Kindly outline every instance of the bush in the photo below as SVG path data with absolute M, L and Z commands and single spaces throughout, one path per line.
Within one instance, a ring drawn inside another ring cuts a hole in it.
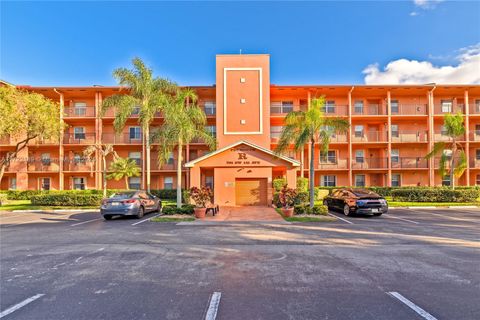
M 175 206 L 170 205 L 163 208 L 162 212 L 166 215 L 182 214 L 187 215 L 192 215 L 194 212 L 194 206 L 192 205 L 184 205 L 180 208 L 178 208 Z
M 102 190 L 89 189 L 87 190 L 52 190 L 48 191 L 36 190 L 10 190 L 6 191 L 8 201 L 9 200 L 30 200 L 32 196 L 50 194 L 93 194 L 104 195 Z M 151 194 L 155 195 L 161 199 L 176 199 L 176 189 L 159 189 L 157 190 L 151 190 Z M 107 197 L 111 196 L 114 193 L 125 190 L 111 189 L 107 189 Z
M 275 207 L 279 208 L 281 207 L 280 196 L 279 192 L 275 192 L 273 195 L 273 197 L 272 202 Z
M 2 194 L 4 193 L 0 194 L 0 206 L 6 203 L 7 201 L 7 194 Z
M 160 198 L 161 199 L 176 199 L 177 193 L 176 195 L 177 190 L 175 189 L 159 189 L 155 190 L 151 190 L 150 193 Z M 184 191 L 182 188 L 182 193 L 183 195 Z
M 476 188 L 465 188 L 453 190 L 449 188 L 439 187 L 437 188 L 401 188 L 392 190 L 391 195 L 394 201 L 411 202 L 475 202 L 480 196 L 480 190 Z
M 324 205 L 316 205 L 313 207 L 312 214 L 317 215 L 328 215 L 328 207 Z
M 294 213 L 297 215 L 307 214 L 318 215 L 327 215 L 328 213 L 328 209 L 326 206 L 322 205 L 316 205 L 312 208 L 307 204 L 300 204 L 294 206 Z
M 279 194 L 279 200 L 282 208 L 289 208 L 293 206 L 294 206 L 296 198 L 297 198 L 297 193 L 295 189 L 289 188 L 285 184 L 284 186 Z
M 32 205 L 58 206 L 99 206 L 103 197 L 101 194 L 85 194 L 69 192 L 69 193 L 56 193 L 34 195 L 30 197 Z
M 304 191 L 306 192 L 298 192 L 295 198 L 295 203 L 296 205 L 306 203 L 310 202 L 309 201 L 309 195 L 308 191 Z
M 309 186 L 309 179 L 304 177 L 298 177 L 297 180 L 296 186 L 297 192 L 307 192 L 308 194 Z
M 273 186 L 274 192 L 280 192 L 285 185 L 286 187 L 287 183 L 286 178 L 276 178 L 278 179 L 274 179 L 272 184 Z

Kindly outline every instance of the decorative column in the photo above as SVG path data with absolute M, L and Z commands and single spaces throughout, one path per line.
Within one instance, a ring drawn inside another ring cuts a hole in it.
M 387 114 L 388 118 L 387 127 L 387 140 L 388 144 L 387 151 L 387 165 L 388 169 L 387 180 L 387 186 L 390 187 L 392 186 L 392 175 L 391 154 L 391 150 L 392 152 L 391 145 L 391 93 L 389 89 L 387 92 Z M 401 160 L 400 158 L 400 162 L 401 164 Z
M 59 144 L 59 190 L 64 190 L 64 160 L 65 162 L 64 151 L 63 141 L 64 133 L 64 125 L 63 127 L 64 121 L 64 97 L 63 93 L 59 92 L 54 89 L 59 95 L 60 97 L 60 120 L 61 126 Z
M 347 137 L 348 145 L 348 177 L 349 185 L 353 187 L 353 183 L 352 162 L 352 93 L 354 89 L 354 87 L 353 87 L 349 90 L 348 95 L 348 120 L 350 125 L 348 131 L 348 139 Z
M 434 141 L 434 103 L 433 92 L 436 87 L 434 87 L 429 91 L 427 92 L 428 104 L 428 150 L 429 154 L 433 149 Z M 435 172 L 434 163 L 435 165 L 434 156 L 428 160 L 429 166 L 429 186 L 435 186 Z
M 469 127 L 470 129 L 469 122 L 469 97 L 468 90 L 465 90 L 464 95 L 465 118 L 466 138 L 465 136 L 466 143 L 465 148 L 465 152 L 467 161 L 466 174 L 466 185 L 470 187 L 470 140 Z

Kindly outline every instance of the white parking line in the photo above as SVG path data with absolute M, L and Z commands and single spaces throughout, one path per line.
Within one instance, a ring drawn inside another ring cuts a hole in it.
M 330 213 L 327 214 L 329 215 L 345 222 L 350 224 L 354 224 L 354 223 L 347 220 L 343 218 L 337 216 Z
M 162 214 L 157 214 L 153 216 L 143 220 L 137 222 L 132 224 L 132 226 L 134 226 L 144 222 L 147 221 L 151 220 L 151 219 L 156 217 Z
M 95 221 L 101 220 L 104 218 L 96 218 L 98 219 L 94 219 L 78 223 L 74 224 L 70 225 L 72 226 L 75 226 L 84 224 Z
M 441 217 L 452 220 L 462 221 L 464 222 L 479 223 L 478 221 L 475 221 L 467 218 L 467 219 L 464 218 L 454 217 L 438 213 L 432 212 L 419 211 L 413 210 L 409 210 L 416 213 L 423 213 Z
M 397 292 L 388 292 L 386 293 L 397 299 L 406 305 L 413 310 L 418 314 L 425 319 L 430 320 L 437 320 L 436 318 L 406 298 Z
M 396 217 L 395 217 L 388 215 L 384 215 L 385 217 L 390 218 L 396 219 L 412 223 L 417 224 L 421 224 L 418 222 L 407 219 Z
M 9 308 L 5 310 L 0 313 L 0 318 L 2 318 L 12 313 L 30 303 L 34 301 L 43 296 L 45 295 L 43 294 L 38 294 L 36 295 L 31 297 Z
M 205 320 L 215 320 L 216 318 L 219 305 L 221 297 L 221 292 L 214 292 L 211 297 L 209 307 L 206 314 Z

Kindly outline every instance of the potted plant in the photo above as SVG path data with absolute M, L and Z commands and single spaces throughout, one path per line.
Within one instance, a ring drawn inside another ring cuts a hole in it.
M 294 206 L 297 193 L 295 189 L 289 188 L 288 188 L 286 184 L 281 190 L 279 194 L 279 201 L 282 206 L 282 212 L 284 216 L 288 217 L 292 217 L 294 212 Z
M 212 202 L 213 198 L 212 190 L 208 187 L 203 187 L 199 188 L 197 187 L 193 187 L 191 188 L 190 189 L 190 197 L 193 201 L 195 203 L 194 214 L 195 212 L 195 217 L 200 219 L 205 218 L 206 212 L 206 207 L 208 203 Z

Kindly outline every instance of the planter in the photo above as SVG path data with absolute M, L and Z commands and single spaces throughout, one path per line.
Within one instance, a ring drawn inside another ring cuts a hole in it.
M 292 217 L 294 213 L 294 208 L 282 208 L 282 212 L 285 217 Z
M 206 208 L 194 208 L 194 213 L 196 218 L 201 219 L 205 218 L 206 214 Z

